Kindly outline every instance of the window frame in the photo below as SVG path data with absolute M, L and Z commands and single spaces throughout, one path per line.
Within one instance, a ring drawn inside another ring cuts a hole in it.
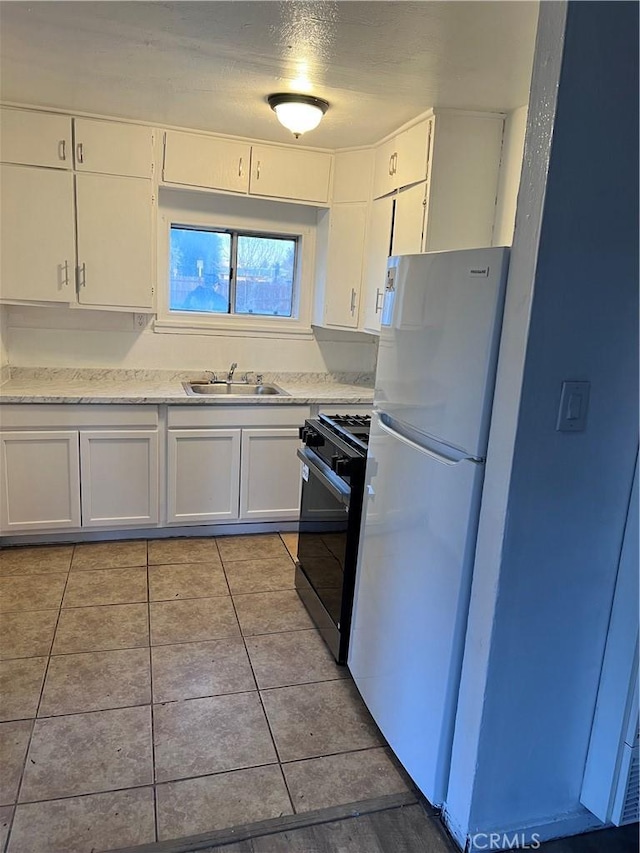
M 157 271 L 158 275 L 157 314 L 153 325 L 154 331 L 257 337 L 301 337 L 312 338 L 311 315 L 313 296 L 313 270 L 315 258 L 315 228 L 303 224 L 299 225 L 273 219 L 221 214 L 199 209 L 197 204 L 190 209 L 168 205 L 161 209 L 159 218 Z M 180 227 L 203 231 L 237 232 L 251 236 L 277 237 L 296 240 L 296 256 L 294 266 L 292 316 L 198 312 L 169 310 L 171 227 Z

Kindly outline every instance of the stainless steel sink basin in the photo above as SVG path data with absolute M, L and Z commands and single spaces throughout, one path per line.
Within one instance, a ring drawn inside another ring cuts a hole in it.
M 272 384 L 261 384 L 239 383 L 216 382 L 212 383 L 200 382 L 183 382 L 183 386 L 186 392 L 190 396 L 208 395 L 215 396 L 232 396 L 242 397 L 265 396 L 285 396 L 288 394 L 277 386 Z

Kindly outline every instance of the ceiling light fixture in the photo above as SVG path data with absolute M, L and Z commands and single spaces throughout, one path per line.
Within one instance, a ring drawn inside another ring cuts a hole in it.
M 281 93 L 268 96 L 267 101 L 282 125 L 292 132 L 297 139 L 304 133 L 317 127 L 329 107 L 329 103 L 325 100 L 308 95 L 288 93 Z

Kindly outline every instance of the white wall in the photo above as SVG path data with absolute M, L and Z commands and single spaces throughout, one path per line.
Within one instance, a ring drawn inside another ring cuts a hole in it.
M 517 201 L 522 167 L 528 106 L 524 105 L 509 113 L 506 118 L 497 196 L 496 209 L 493 237 L 493 245 L 500 246 L 512 246 Z
M 638 384 L 638 218 L 637 8 L 636 4 L 569 3 L 543 3 L 541 7 L 520 204 L 518 208 L 504 331 L 486 476 L 446 814 L 447 822 L 461 844 L 476 832 L 535 830 L 549 837 L 579 832 L 600 823 L 580 805 L 580 794 L 638 442 L 637 388 Z M 590 380 L 591 402 L 586 432 L 571 434 L 554 429 L 562 380 Z M 550 147 L 551 153 L 545 191 L 542 170 Z M 598 93 L 598 117 L 594 122 L 594 93 Z M 560 62 L 555 122 L 553 116 Z
M 371 371 L 375 369 L 375 342 L 368 336 L 318 330 L 308 339 L 286 339 L 179 333 L 158 334 L 148 330 L 141 332 L 133 330 L 133 315 L 126 313 L 87 311 L 62 307 L 43 308 L 10 306 L 9 311 L 8 345 L 13 366 L 96 367 L 131 369 L 153 369 L 198 370 L 223 368 L 233 361 L 237 361 L 241 370 L 255 370 L 269 372 Z

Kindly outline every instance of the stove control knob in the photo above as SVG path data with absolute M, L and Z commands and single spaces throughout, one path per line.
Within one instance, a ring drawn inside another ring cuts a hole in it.
M 324 437 L 313 430 L 308 428 L 302 428 L 300 436 L 304 443 L 308 447 L 321 447 L 324 443 Z
M 337 455 L 333 455 L 331 462 L 331 466 L 333 471 L 340 476 L 344 476 L 349 474 L 350 464 L 350 460 L 346 457 Z

